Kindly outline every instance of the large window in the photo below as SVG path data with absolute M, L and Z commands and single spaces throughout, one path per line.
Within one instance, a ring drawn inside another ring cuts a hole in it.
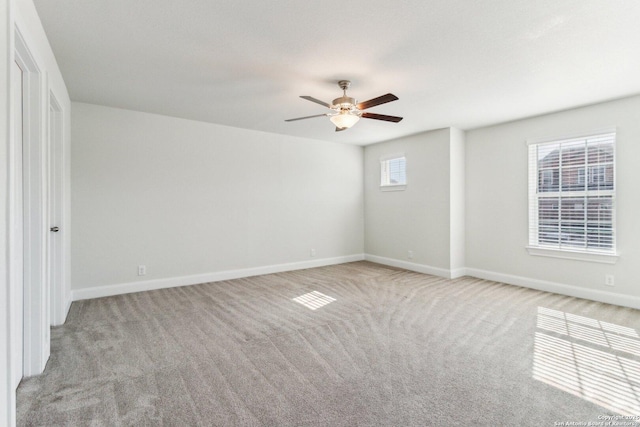
M 406 158 L 402 154 L 398 155 L 388 156 L 381 158 L 381 189 L 405 189 L 407 181 L 406 172 Z
M 609 131 L 592 135 L 551 141 L 529 143 L 529 247 L 575 252 L 615 254 L 615 131 Z

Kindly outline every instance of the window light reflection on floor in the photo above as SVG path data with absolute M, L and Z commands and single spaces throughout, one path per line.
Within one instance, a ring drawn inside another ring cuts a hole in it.
M 313 291 L 308 293 L 292 299 L 299 303 L 312 310 L 315 310 L 332 302 L 337 300 L 336 299 L 321 293 L 317 291 Z
M 640 415 L 640 338 L 634 329 L 560 311 L 538 306 L 537 324 L 534 345 L 533 378 L 608 409 L 622 415 Z

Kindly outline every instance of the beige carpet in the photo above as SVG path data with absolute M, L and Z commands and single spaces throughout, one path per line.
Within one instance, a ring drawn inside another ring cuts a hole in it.
M 157 426 L 337 426 L 512 425 L 553 426 L 555 422 L 599 422 L 603 416 L 640 414 L 640 311 L 471 278 L 448 280 L 364 262 L 356 263 L 77 302 L 73 304 L 66 325 L 52 330 L 52 355 L 43 375 L 23 381 L 18 390 L 18 425 Z

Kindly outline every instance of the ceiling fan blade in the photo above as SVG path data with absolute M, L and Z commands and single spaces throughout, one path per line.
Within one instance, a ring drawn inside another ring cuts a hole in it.
M 323 101 L 317 99 L 310 96 L 299 96 L 302 98 L 310 101 L 324 106 L 328 108 L 330 108 L 330 105 L 327 103 Z
M 330 114 L 317 114 L 319 115 L 315 115 L 302 117 L 290 119 L 287 119 L 284 121 L 288 122 L 300 120 L 312 118 L 319 117 L 327 116 Z
M 402 117 L 385 115 L 366 112 L 361 115 L 361 117 L 365 118 L 394 122 L 396 123 L 401 121 L 404 118 Z
M 347 128 L 342 128 L 336 127 L 335 130 L 335 132 L 338 132 L 343 131 L 349 129 Z
M 357 109 L 363 110 L 379 105 L 400 99 L 393 94 L 389 93 L 388 94 L 380 96 L 379 97 L 362 102 L 357 105 Z

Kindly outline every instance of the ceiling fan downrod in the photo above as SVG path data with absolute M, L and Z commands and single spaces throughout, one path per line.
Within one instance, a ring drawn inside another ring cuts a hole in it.
M 338 83 L 339 87 L 343 90 L 343 97 L 337 98 L 332 101 L 332 108 L 338 111 L 343 110 L 355 110 L 357 103 L 357 99 L 346 96 L 346 91 L 350 86 L 351 82 L 348 80 L 340 80 Z

